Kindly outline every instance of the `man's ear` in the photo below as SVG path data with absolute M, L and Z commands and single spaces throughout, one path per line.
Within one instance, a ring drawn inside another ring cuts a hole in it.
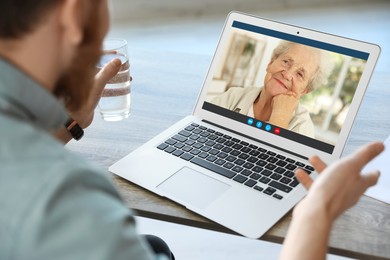
M 80 44 L 83 38 L 83 33 L 84 19 L 82 10 L 83 10 L 83 1 L 77 0 L 64 0 L 61 4 L 59 15 L 59 19 L 63 34 L 63 39 L 65 39 L 72 45 L 76 45 Z

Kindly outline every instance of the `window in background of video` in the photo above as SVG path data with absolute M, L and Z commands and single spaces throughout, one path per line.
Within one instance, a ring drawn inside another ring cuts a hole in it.
M 315 132 L 314 139 L 334 145 L 342 128 L 365 65 L 366 61 L 340 54 L 326 51 L 329 54 L 331 66 L 333 69 L 320 88 L 302 96 L 299 103 L 306 108 L 314 125 Z M 256 33 L 239 30 L 234 30 L 230 37 L 230 42 L 224 51 L 219 66 L 215 71 L 206 101 L 210 102 L 214 98 L 234 87 L 244 88 L 249 87 L 263 87 L 267 67 L 271 59 L 273 51 L 280 41 L 279 39 Z

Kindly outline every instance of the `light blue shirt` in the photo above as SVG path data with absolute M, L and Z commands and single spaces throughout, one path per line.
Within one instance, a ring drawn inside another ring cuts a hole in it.
M 148 246 L 136 233 L 134 218 L 103 171 L 91 165 L 72 154 L 50 135 L 48 131 L 60 128 L 67 119 L 67 114 L 62 104 L 50 93 L 17 68 L 0 58 L 0 259 L 5 260 L 27 259 L 32 260 L 57 259 L 89 259 L 93 260 L 106 259 L 155 259 Z

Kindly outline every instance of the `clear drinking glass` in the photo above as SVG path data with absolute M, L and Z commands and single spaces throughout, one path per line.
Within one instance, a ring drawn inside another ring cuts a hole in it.
M 130 79 L 130 67 L 127 49 L 127 41 L 123 39 L 106 39 L 103 44 L 103 54 L 97 66 L 99 70 L 107 63 L 116 58 L 120 59 L 122 63 L 121 67 L 117 75 L 112 78 L 106 85 L 102 93 L 102 96 L 99 102 L 98 107 L 102 118 L 107 121 L 118 121 L 129 117 L 130 113 L 131 98 Z

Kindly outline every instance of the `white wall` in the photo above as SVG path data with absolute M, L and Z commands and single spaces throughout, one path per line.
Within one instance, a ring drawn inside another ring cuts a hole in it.
M 277 9 L 300 8 L 346 4 L 368 2 L 368 0 L 111 0 L 112 6 L 113 21 L 119 21 L 123 20 L 132 21 L 150 21 L 180 18 L 193 18 L 214 15 L 227 15 L 231 10 L 246 12 L 250 12 L 254 10 L 258 11 L 264 9 Z M 372 0 L 370 2 L 377 1 Z

